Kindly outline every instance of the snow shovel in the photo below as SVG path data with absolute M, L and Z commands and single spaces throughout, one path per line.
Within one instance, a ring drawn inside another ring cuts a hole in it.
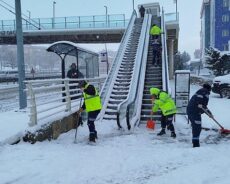
M 221 134 L 230 134 L 230 130 L 226 129 L 212 116 L 207 110 L 202 107 L 200 108 L 212 119 L 213 119 L 216 124 L 221 128 L 220 131 Z
M 80 113 L 77 113 L 77 118 L 76 125 L 76 129 L 75 134 L 74 143 L 77 143 L 77 134 L 78 128 L 80 124 L 79 123 L 80 117 Z M 83 98 L 81 93 L 80 105 L 79 103 L 79 110 L 81 108 L 82 102 L 82 100 Z
M 156 123 L 155 123 L 154 119 L 153 121 L 151 116 L 151 119 L 147 121 L 146 127 L 149 129 L 150 129 L 154 130 L 155 128 Z

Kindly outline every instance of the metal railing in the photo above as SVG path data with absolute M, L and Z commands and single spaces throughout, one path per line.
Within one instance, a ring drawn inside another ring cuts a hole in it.
M 24 19 L 22 20 L 22 24 L 23 30 L 37 30 L 58 29 L 70 29 L 91 28 L 114 28 L 127 27 L 128 24 L 130 20 L 129 19 L 125 19 L 125 14 L 110 14 L 112 15 L 108 15 L 107 20 L 105 15 L 82 16 L 62 17 L 58 17 L 54 19 L 52 18 L 42 18 Z M 15 33 L 16 27 L 16 21 L 14 20 L 0 20 L 0 31 L 4 32 L 8 32 L 2 35 L 8 34 L 10 35 Z M 166 14 L 165 15 L 165 22 L 179 21 L 176 18 L 176 13 L 168 13 Z
M 55 19 L 51 18 L 35 18 L 28 20 L 23 19 L 22 22 L 22 26 L 24 31 L 27 30 L 38 30 L 43 29 L 41 30 L 54 29 L 69 29 L 90 28 L 104 28 L 108 27 L 109 28 L 126 27 L 128 24 L 129 20 L 125 19 L 125 14 L 110 14 L 112 15 L 107 15 L 107 19 L 105 15 L 81 16 L 63 17 L 56 17 Z M 16 24 L 15 20 L 0 20 L 0 31 L 15 31 L 16 29 Z M 34 26 L 34 21 L 36 24 L 36 26 Z
M 57 120 L 58 118 L 60 119 L 67 115 L 68 115 L 78 110 L 79 106 L 79 101 L 82 97 L 82 93 L 78 86 L 78 81 L 83 79 L 70 79 L 66 78 L 64 79 L 42 80 L 25 81 L 26 85 L 27 99 L 30 105 L 28 106 L 30 119 L 29 126 L 37 125 L 39 121 L 46 123 L 54 119 Z M 89 78 L 85 80 L 92 84 L 100 91 L 105 78 Z

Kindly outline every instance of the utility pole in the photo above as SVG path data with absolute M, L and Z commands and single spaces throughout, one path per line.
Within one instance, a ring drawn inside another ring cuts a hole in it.
M 22 26 L 21 9 L 21 0 L 15 0 L 15 4 L 16 20 L 16 31 L 17 49 L 17 56 L 18 70 L 18 74 L 19 92 L 19 103 L 20 109 L 25 109 L 23 108 L 27 107 L 27 103 L 26 94 L 24 90 L 25 88 L 24 79 L 25 81 L 25 72 L 24 57 L 23 38 Z

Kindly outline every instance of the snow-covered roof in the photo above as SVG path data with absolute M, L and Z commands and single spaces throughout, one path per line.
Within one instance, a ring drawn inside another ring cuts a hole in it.
M 54 43 L 49 46 L 46 50 L 49 52 L 53 52 L 59 55 L 63 55 L 61 54 L 75 56 L 77 55 L 76 50 L 83 51 L 81 52 L 86 52 L 90 54 L 97 55 L 98 57 L 98 53 L 96 53 L 92 51 L 88 50 L 78 46 L 78 45 L 72 42 L 68 41 L 58 41 Z

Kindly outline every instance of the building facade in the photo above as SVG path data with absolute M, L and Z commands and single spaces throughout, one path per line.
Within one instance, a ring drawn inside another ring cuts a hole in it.
M 209 46 L 216 48 L 221 51 L 229 51 L 230 49 L 230 0 L 203 0 L 202 6 L 201 9 L 201 34 L 200 32 L 201 40 L 201 55 L 204 59 L 205 49 L 211 47 Z

